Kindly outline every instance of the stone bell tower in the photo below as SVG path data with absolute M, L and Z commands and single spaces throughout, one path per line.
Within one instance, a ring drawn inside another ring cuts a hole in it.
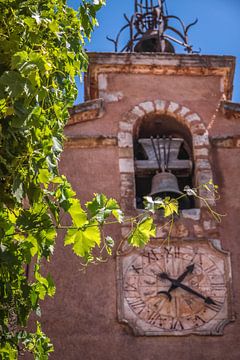
M 113 226 L 110 230 L 119 245 L 113 257 L 105 264 L 89 268 L 86 274 L 75 274 L 78 260 L 57 250 L 56 274 L 63 263 L 67 264 L 64 277 L 56 275 L 58 292 L 51 318 L 46 321 L 55 344 L 55 358 L 73 359 L 120 360 L 130 359 L 206 360 L 238 360 L 240 355 L 240 322 L 235 316 L 240 310 L 240 287 L 238 279 L 240 246 L 238 237 L 240 230 L 239 216 L 240 212 L 240 166 L 240 104 L 231 103 L 235 60 L 232 56 L 199 55 L 188 41 L 188 31 L 196 22 L 186 26 L 177 16 L 166 13 L 165 0 L 135 0 L 135 13 L 129 18 L 125 16 L 126 24 L 115 39 L 110 39 L 116 48 L 114 53 L 89 53 L 89 68 L 85 78 L 85 102 L 71 109 L 71 116 L 65 131 L 67 138 L 61 164 L 62 170 L 68 177 L 84 204 L 94 193 L 100 192 L 117 199 L 126 215 L 135 216 L 143 211 L 143 197 L 147 195 L 179 197 L 187 186 L 198 189 L 198 198 L 189 197 L 181 205 L 180 215 L 175 221 L 168 239 L 170 224 L 159 216 L 156 221 L 157 237 L 145 248 L 131 248 L 124 239 L 131 229 L 129 225 Z M 219 185 L 220 200 L 201 185 L 212 180 Z M 128 40 L 120 49 L 122 31 L 128 32 Z M 219 225 L 216 213 L 225 214 Z M 180 48 L 185 50 L 187 54 L 177 54 Z M 216 212 L 209 215 L 209 205 Z

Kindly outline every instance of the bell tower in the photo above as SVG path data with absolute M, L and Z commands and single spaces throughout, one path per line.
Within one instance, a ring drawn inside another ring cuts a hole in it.
M 197 23 L 197 20 L 186 26 L 178 16 L 168 14 L 167 6 L 165 0 L 135 0 L 135 12 L 129 19 L 125 14 L 124 16 L 127 23 L 119 32 L 115 40 L 108 37 L 108 39 L 114 43 L 115 47 L 115 51 L 119 51 L 119 41 L 123 31 L 129 30 L 129 38 L 127 42 L 124 46 L 121 51 L 132 52 L 150 52 L 175 53 L 174 43 L 177 44 L 184 48 L 188 53 L 192 53 L 192 47 L 188 42 L 188 32 L 191 27 Z
M 225 360 L 225 349 L 232 349 L 228 360 L 237 360 L 239 355 L 239 323 L 233 319 L 235 311 L 240 311 L 238 275 L 239 234 L 240 230 L 236 215 L 240 213 L 239 201 L 233 200 L 240 198 L 239 182 L 240 132 L 240 105 L 231 101 L 232 95 L 235 60 L 233 56 L 200 55 L 188 39 L 190 30 L 197 20 L 186 26 L 178 16 L 168 13 L 166 0 L 135 0 L 133 16 L 124 15 L 126 23 L 115 38 L 109 37 L 115 51 L 107 53 L 89 53 L 89 67 L 85 79 L 85 102 L 70 109 L 70 119 L 65 131 L 67 139 L 61 165 L 83 203 L 89 199 L 93 193 L 103 193 L 118 200 L 122 209 L 129 218 L 140 216 L 143 211 L 143 196 L 180 198 L 188 187 L 197 189 L 198 197 L 194 198 L 189 195 L 180 205 L 180 212 L 173 225 L 159 214 L 156 218 L 157 236 L 144 248 L 131 248 L 125 239 L 132 227 L 129 223 L 111 226 L 112 235 L 119 243 L 114 255 L 107 263 L 91 268 L 87 274 L 71 281 L 76 300 L 81 298 L 81 304 L 60 289 L 62 300 L 71 302 L 71 308 L 65 309 L 72 323 L 67 323 L 60 336 L 65 340 L 67 332 L 74 332 L 73 359 L 77 359 L 82 352 L 87 360 L 93 357 L 91 338 L 97 350 L 96 360 L 112 358 L 117 360 L 132 359 L 157 359 L 160 353 L 162 360 L 218 359 Z M 219 225 L 215 216 L 209 213 L 209 206 L 217 213 L 227 214 Z M 219 185 L 219 194 L 212 195 L 208 188 L 212 182 Z M 67 358 L 68 354 L 59 343 L 54 346 L 60 349 L 58 358 Z M 63 255 L 59 254 L 59 260 L 64 261 Z

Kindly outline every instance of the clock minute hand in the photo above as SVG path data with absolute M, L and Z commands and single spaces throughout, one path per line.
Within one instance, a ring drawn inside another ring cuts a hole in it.
M 212 305 L 216 305 L 216 304 L 210 297 L 206 297 L 200 293 L 185 285 L 178 281 L 178 280 L 170 278 L 166 273 L 162 273 L 161 276 L 162 278 L 167 279 L 170 281 L 171 281 L 172 285 L 179 287 L 188 292 L 204 300 L 206 304 Z

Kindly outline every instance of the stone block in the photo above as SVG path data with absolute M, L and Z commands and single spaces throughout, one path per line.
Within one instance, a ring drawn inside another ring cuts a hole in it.
M 193 138 L 193 146 L 196 147 L 204 147 L 209 146 L 209 139 L 208 132 L 203 133 L 205 134 L 199 135 L 194 135 Z
M 169 111 L 167 112 L 174 112 L 179 108 L 179 104 L 178 104 L 174 102 L 170 102 L 170 103 L 167 110 Z
M 197 135 L 203 135 L 206 131 L 206 127 L 204 126 L 205 125 L 199 122 L 196 122 L 191 126 L 191 130 L 194 135 L 196 134 Z
M 189 232 L 187 228 L 181 223 L 175 223 L 175 224 L 170 235 L 171 237 L 176 238 L 186 238 L 188 236 Z
M 167 234 L 169 230 L 169 226 L 162 227 L 164 226 L 162 225 L 158 225 L 156 229 L 156 238 L 166 238 Z
M 191 110 L 186 107 L 181 107 L 178 112 L 178 113 L 181 117 L 185 117 L 186 115 L 186 113 L 187 115 L 190 111 Z
M 163 111 L 165 110 L 166 102 L 167 101 L 161 100 L 155 100 L 154 103 L 157 111 Z
M 195 113 L 194 114 L 188 115 L 186 118 L 187 121 L 191 123 L 192 122 L 197 121 L 201 121 L 200 117 Z
M 142 103 L 141 103 L 138 105 L 142 108 L 143 108 L 146 113 L 151 113 L 155 111 L 154 105 L 153 102 L 149 101 L 146 102 Z
M 197 224 L 194 224 L 193 227 L 195 236 L 199 238 L 204 236 L 204 231 L 201 225 Z
M 121 147 L 133 147 L 133 145 L 132 134 L 127 132 L 119 132 L 118 135 L 118 146 Z
M 134 196 L 134 192 L 132 186 L 130 189 L 128 186 L 124 186 L 122 183 L 120 191 L 121 192 L 121 196 L 124 197 L 132 197 Z
M 201 216 L 201 210 L 199 209 L 188 209 L 186 210 L 182 210 L 182 214 L 183 218 L 188 219 L 195 221 L 199 221 Z
M 205 220 L 203 223 L 203 228 L 207 231 L 216 230 L 216 225 L 215 221 L 211 220 Z
M 213 179 L 213 175 L 211 170 L 207 170 L 203 171 L 200 171 L 196 172 L 196 177 L 197 183 L 198 185 L 202 185 L 207 183 L 211 180 Z
M 133 148 L 131 147 L 120 147 L 119 150 L 119 158 L 131 158 L 132 160 L 133 156 Z
M 99 91 L 104 90 L 104 92 L 107 88 L 107 75 L 105 74 L 99 74 L 98 77 L 98 87 Z
M 132 159 L 119 159 L 119 169 L 121 173 L 134 173 L 134 164 Z
M 133 176 L 130 174 L 121 174 L 120 177 L 121 181 L 133 182 L 131 183 L 133 184 L 134 183 Z
M 240 139 L 237 139 L 236 143 L 236 147 L 238 147 L 239 149 L 240 145 Z
M 119 101 L 123 98 L 123 93 L 119 91 L 119 92 L 108 93 L 103 91 L 100 91 L 99 93 L 100 97 L 104 99 L 106 103 L 118 102 Z
M 137 116 L 137 118 L 142 117 L 145 115 L 145 112 L 137 106 L 135 106 L 131 112 L 132 114 Z
M 210 170 L 211 168 L 211 166 L 208 160 L 206 159 L 197 159 L 195 162 L 195 166 L 197 170 Z
M 221 250 L 222 250 L 221 241 L 218 239 L 209 239 L 210 241 L 216 249 Z
M 130 123 L 126 121 L 122 121 L 119 123 L 119 127 L 121 131 L 132 132 L 133 128 L 133 125 L 130 121 Z
M 209 154 L 209 152 L 207 148 L 196 148 L 194 151 L 194 156 L 195 158 L 200 157 L 207 157 Z

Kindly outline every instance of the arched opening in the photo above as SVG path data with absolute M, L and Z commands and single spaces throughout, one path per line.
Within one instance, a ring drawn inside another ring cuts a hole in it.
M 192 144 L 192 137 L 188 128 L 173 117 L 174 116 L 165 115 L 152 114 L 143 118 L 136 123 L 133 134 L 135 172 L 136 204 L 136 208 L 143 208 L 143 197 L 151 194 L 153 177 L 158 173 L 163 172 L 173 174 L 176 179 L 179 192 L 183 192 L 185 185 L 193 186 L 193 178 L 194 170 Z M 180 202 L 180 209 L 194 208 L 194 197 L 190 197 L 185 201 Z M 164 191 L 162 195 L 166 196 L 174 194 L 169 187 L 169 191 Z

